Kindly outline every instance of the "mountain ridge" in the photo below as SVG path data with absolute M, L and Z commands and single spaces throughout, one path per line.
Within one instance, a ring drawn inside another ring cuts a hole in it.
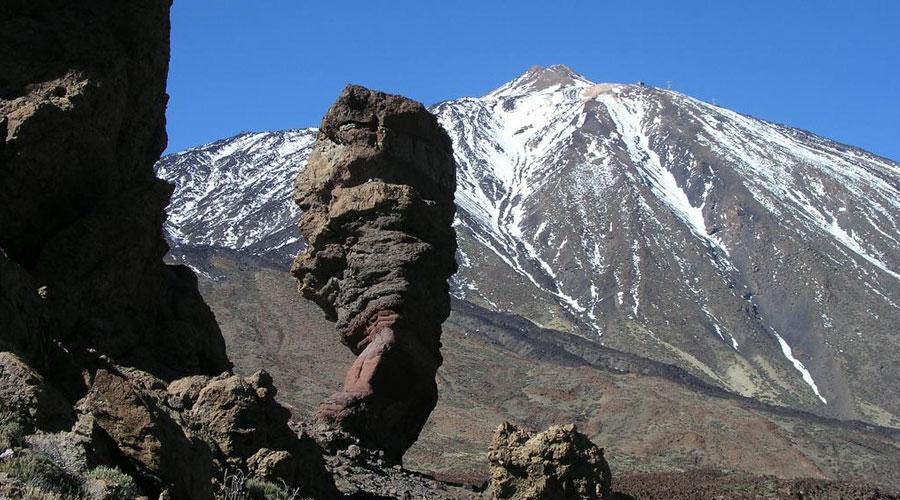
M 811 134 L 735 113 L 671 91 L 641 85 L 595 84 L 562 66 L 530 71 L 481 97 L 440 102 L 431 108 L 454 139 L 461 183 L 457 192 L 460 272 L 453 282 L 455 296 L 493 309 L 519 314 L 533 321 L 687 369 L 704 380 L 737 393 L 841 418 L 855 418 L 891 426 L 900 425 L 888 381 L 897 376 L 885 362 L 885 352 L 896 352 L 898 340 L 888 326 L 899 321 L 895 242 L 899 239 L 896 220 L 899 168 L 895 162 Z M 158 174 L 177 184 L 171 210 L 173 254 L 192 244 L 222 245 L 282 263 L 302 246 L 290 221 L 297 220 L 285 181 L 304 166 L 303 140 L 284 141 L 264 133 L 238 136 L 162 159 Z M 235 183 L 200 182 L 215 167 L 230 174 Z M 244 240 L 231 239 L 224 225 L 239 227 Z M 852 325 L 858 329 L 858 339 L 838 333 Z M 314 136 L 315 129 L 276 133 Z

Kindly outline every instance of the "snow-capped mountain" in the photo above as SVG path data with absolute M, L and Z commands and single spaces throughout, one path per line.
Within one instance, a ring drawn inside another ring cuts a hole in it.
M 562 66 L 533 69 L 485 96 L 442 102 L 431 107 L 453 139 L 458 165 L 458 222 L 460 271 L 453 281 L 457 296 L 496 310 L 516 313 L 542 325 L 579 334 L 615 348 L 680 366 L 711 383 L 744 395 L 834 416 L 900 427 L 900 331 L 900 164 L 805 132 L 752 118 L 667 90 L 642 85 L 596 84 Z M 163 158 L 158 174 L 178 185 L 170 210 L 170 237 L 175 247 L 217 246 L 261 256 L 285 266 L 300 246 L 290 194 L 292 177 L 302 168 L 314 141 L 315 129 L 242 135 Z
M 157 165 L 157 175 L 176 185 L 169 209 L 166 229 L 168 238 L 177 248 L 187 246 L 208 246 L 229 248 L 257 255 L 270 255 L 275 259 L 289 262 L 302 244 L 295 222 L 299 219 L 299 211 L 291 200 L 292 179 L 305 165 L 315 141 L 316 129 L 300 129 L 266 133 L 244 133 L 234 137 L 165 157 Z

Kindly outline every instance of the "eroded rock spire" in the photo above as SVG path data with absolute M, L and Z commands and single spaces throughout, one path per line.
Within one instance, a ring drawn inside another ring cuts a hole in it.
M 316 419 L 342 428 L 370 447 L 382 450 L 395 461 L 414 443 L 437 401 L 436 372 L 442 361 L 440 350 L 441 325 L 450 313 L 448 278 L 456 271 L 454 217 L 455 167 L 450 139 L 434 117 L 418 102 L 352 85 L 346 87 L 324 117 L 307 167 L 295 180 L 295 200 L 303 211 L 299 226 L 309 245 L 295 260 L 292 270 L 303 296 L 317 303 L 335 323 L 343 341 L 358 357 L 346 375 L 343 388 L 320 405 Z

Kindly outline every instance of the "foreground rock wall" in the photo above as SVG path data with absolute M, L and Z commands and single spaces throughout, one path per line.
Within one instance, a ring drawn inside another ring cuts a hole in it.
M 115 469 L 120 478 L 147 495 L 165 494 L 177 499 L 210 499 L 222 492 L 226 474 L 286 484 L 302 493 L 324 498 L 335 493 L 317 444 L 288 427 L 289 411 L 276 402 L 271 378 L 263 371 L 248 377 L 232 376 L 223 338 L 213 315 L 198 293 L 196 275 L 184 266 L 167 266 L 161 261 L 168 249 L 161 232 L 172 186 L 154 176 L 153 167 L 166 145 L 165 120 L 170 0 L 83 0 L 10 0 L 0 5 L 0 384 L 0 496 L 41 495 L 95 496 L 98 484 L 90 482 L 92 471 Z M 38 474 L 53 474 L 54 481 L 41 479 Z
M 344 344 L 359 356 L 347 374 L 343 389 L 321 404 L 316 420 L 341 427 L 370 447 L 383 450 L 390 459 L 398 460 L 415 441 L 437 401 L 436 372 L 441 363 L 440 346 L 441 323 L 449 316 L 450 300 L 447 279 L 456 271 L 454 217 L 455 167 L 450 139 L 431 114 L 416 101 L 348 85 L 324 117 L 313 152 L 306 167 L 295 180 L 295 200 L 303 211 L 300 226 L 309 246 L 294 262 L 292 273 L 298 278 L 302 295 L 318 304 L 335 323 Z
M 169 0 L 141 0 L 124 5 L 112 0 L 94 0 L 74 3 L 55 0 L 12 1 L 0 8 L 0 238 L 4 275 L 17 274 L 19 284 L 28 280 L 27 292 L 15 292 L 5 283 L 2 294 L 14 294 L 3 302 L 34 302 L 37 288 L 42 287 L 43 305 L 53 320 L 49 325 L 32 311 L 0 334 L 6 345 L 32 357 L 45 348 L 40 341 L 50 336 L 75 349 L 92 348 L 131 366 L 143 368 L 166 379 L 197 373 L 216 374 L 230 369 L 220 331 L 211 312 L 197 292 L 195 276 L 186 268 L 166 266 L 160 261 L 168 248 L 160 232 L 172 186 L 154 177 L 153 166 L 165 147 L 165 89 L 169 51 Z

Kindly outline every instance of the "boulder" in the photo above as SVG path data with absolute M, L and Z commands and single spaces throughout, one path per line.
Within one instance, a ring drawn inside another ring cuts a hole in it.
M 76 406 L 81 413 L 90 415 L 99 427 L 112 438 L 118 450 L 141 477 L 139 482 L 149 486 L 158 492 L 170 484 L 175 498 L 194 499 L 213 499 L 213 467 L 212 454 L 207 444 L 189 432 L 184 421 L 166 406 L 166 385 L 159 379 L 138 370 L 119 367 L 108 367 L 94 372 L 90 391 Z
M 9 352 L 0 352 L 0 415 L 4 418 L 16 418 L 33 428 L 47 430 L 64 428 L 70 422 L 73 415 L 72 407 L 57 390 L 46 382 L 43 377 L 18 356 Z
M 228 376 L 211 378 L 203 387 L 194 386 L 196 393 L 188 394 L 190 409 L 185 415 L 195 429 L 211 442 L 222 456 L 236 465 L 241 465 L 262 448 L 284 449 L 290 447 L 297 438 L 287 424 L 291 413 L 274 399 L 276 392 L 270 375 L 262 370 L 248 377 Z
M 307 494 L 322 496 L 333 492 L 333 484 L 325 468 L 321 450 L 310 437 L 296 433 L 288 426 L 290 411 L 275 400 L 277 392 L 270 375 L 263 370 L 246 377 L 224 374 L 217 377 L 196 376 L 173 381 L 168 387 L 170 405 L 182 411 L 183 417 L 193 433 L 205 441 L 212 451 L 220 470 L 247 470 L 252 474 L 276 483 L 282 482 Z
M 398 461 L 416 439 L 437 401 L 436 372 L 441 363 L 440 344 L 441 325 L 451 311 L 447 279 L 456 271 L 454 217 L 455 167 L 450 139 L 434 117 L 420 103 L 353 85 L 346 87 L 324 117 L 307 167 L 295 179 L 294 198 L 303 212 L 299 226 L 309 246 L 295 260 L 292 269 L 302 295 L 318 304 L 335 324 L 343 342 L 358 356 L 345 377 L 343 389 L 321 404 L 315 419 L 342 429 L 358 438 L 365 446 L 384 451 L 389 459 Z
M 498 427 L 494 433 L 488 454 L 490 465 L 490 477 L 487 494 L 492 498 L 518 499 L 609 498 L 611 485 L 611 474 L 602 449 L 595 445 L 573 425 L 552 426 L 542 433 L 532 433 L 506 421 Z

